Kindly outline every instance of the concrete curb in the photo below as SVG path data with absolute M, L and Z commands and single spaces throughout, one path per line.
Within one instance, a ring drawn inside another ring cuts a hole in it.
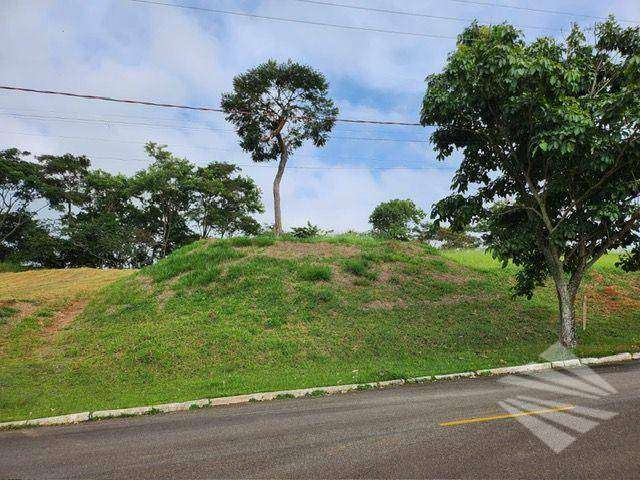
M 5 422 L 0 424 L 0 430 L 4 430 L 38 426 L 65 425 L 100 419 L 146 415 L 158 413 L 168 413 L 210 407 L 289 398 L 330 395 L 354 391 L 403 385 L 481 376 L 488 376 L 514 374 L 561 368 L 570 368 L 582 365 L 596 365 L 613 364 L 640 359 L 640 352 L 632 353 L 625 352 L 615 355 L 597 358 L 586 358 L 552 362 L 529 364 L 431 376 L 426 376 L 367 383 L 330 386 L 239 395 L 148 406 L 77 413 L 51 417 Z

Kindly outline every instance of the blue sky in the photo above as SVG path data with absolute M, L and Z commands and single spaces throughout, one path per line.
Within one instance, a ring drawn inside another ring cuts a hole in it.
M 284 60 L 290 58 L 323 70 L 329 81 L 331 94 L 344 117 L 417 121 L 426 76 L 441 69 L 455 41 L 348 30 L 255 19 L 118 0 L 0 0 L 0 84 L 218 107 L 221 93 L 230 89 L 233 76 L 269 58 Z M 169 145 L 170 150 L 199 164 L 221 160 L 243 165 L 243 173 L 252 176 L 262 188 L 267 210 L 260 220 L 272 221 L 271 185 L 274 168 L 252 166 L 248 155 L 239 150 L 235 134 L 219 113 L 196 113 L 0 91 L 0 148 L 15 146 L 37 153 L 65 153 L 88 154 L 95 166 L 112 172 L 132 173 L 146 165 L 143 143 L 150 140 Z M 457 158 L 437 163 L 428 140 L 429 130 L 416 127 L 338 125 L 333 133 L 337 137 L 387 138 L 396 141 L 333 139 L 321 150 L 306 145 L 295 153 L 282 182 L 284 226 L 296 226 L 308 221 L 336 230 L 367 229 L 367 216 L 378 202 L 394 198 L 411 198 L 427 211 L 433 202 L 447 194 Z M 312 21 L 450 36 L 458 35 L 467 22 L 386 14 L 302 3 L 294 0 L 176 0 L 172 3 Z M 335 0 L 343 4 L 409 11 L 427 14 L 537 27 L 522 29 L 529 40 L 541 35 L 562 36 L 573 21 L 590 27 L 595 20 L 576 16 L 539 13 L 502 7 L 473 5 L 455 0 Z M 621 19 L 640 20 L 640 2 L 627 0 L 601 1 L 485 0 L 490 3 L 602 16 L 613 13 Z

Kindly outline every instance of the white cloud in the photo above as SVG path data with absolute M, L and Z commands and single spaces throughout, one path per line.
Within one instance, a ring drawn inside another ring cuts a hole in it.
M 0 83 L 200 105 L 217 105 L 222 92 L 231 88 L 232 76 L 268 58 L 293 59 L 313 65 L 326 74 L 343 117 L 417 120 L 426 75 L 439 70 L 454 42 L 362 32 L 243 18 L 115 0 L 32 0 L 2 0 L 0 8 Z M 238 149 L 236 135 L 207 129 L 231 129 L 221 115 L 106 103 L 30 94 L 0 92 L 0 147 L 17 146 L 38 153 L 87 153 L 101 169 L 131 173 L 145 164 L 130 159 L 144 158 L 143 143 L 150 140 L 168 144 L 171 150 L 200 164 L 213 160 L 250 164 L 250 158 Z M 308 220 L 334 230 L 366 229 L 368 215 L 377 202 L 394 198 L 412 198 L 427 211 L 433 202 L 447 193 L 452 173 L 446 170 L 372 170 L 347 168 L 396 166 L 437 167 L 430 144 L 334 139 L 322 151 L 307 145 L 293 155 L 290 167 L 311 166 L 323 169 L 288 169 L 283 180 L 283 207 L 286 226 L 300 225 Z M 290 0 L 218 0 L 214 8 L 250 11 L 265 15 L 455 36 L 466 25 L 461 22 L 379 14 L 337 8 L 306 5 Z M 481 16 L 494 22 L 508 19 L 517 23 L 553 27 L 568 26 L 568 17 L 467 5 L 444 0 L 346 1 L 352 4 L 464 17 Z M 340 124 L 336 129 L 335 136 L 418 139 L 426 140 L 428 131 L 413 127 L 378 127 Z M 612 10 L 627 18 L 640 18 L 640 5 L 623 0 L 588 6 L 576 0 L 566 3 L 564 10 L 602 15 Z M 263 190 L 267 211 L 262 220 L 271 222 L 271 185 L 274 169 L 248 166 L 244 172 L 254 177 Z M 540 0 L 535 8 L 558 9 L 555 1 Z M 188 4 L 212 7 L 212 2 L 193 0 Z M 32 118 L 36 115 L 61 118 Z

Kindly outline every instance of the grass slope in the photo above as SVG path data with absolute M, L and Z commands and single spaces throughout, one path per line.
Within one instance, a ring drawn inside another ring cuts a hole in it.
M 510 298 L 511 269 L 502 270 L 494 260 L 478 251 L 437 252 L 417 244 L 379 241 L 368 237 L 340 236 L 303 241 L 274 241 L 268 238 L 201 241 L 179 250 L 165 260 L 105 286 L 76 319 L 52 333 L 38 311 L 0 325 L 0 420 L 5 420 L 279 389 L 369 381 L 458 371 L 538 360 L 537 355 L 555 341 L 556 302 L 552 287 L 541 289 L 532 300 Z M 586 332 L 580 332 L 580 354 L 601 354 L 634 349 L 640 346 L 640 276 L 614 270 L 615 257 L 606 257 L 589 276 L 589 323 Z M 16 296 L 39 296 L 26 285 Z M 4 278 L 0 277 L 0 299 L 8 294 Z M 56 278 L 68 271 L 51 274 L 57 292 L 60 285 Z M 43 272 L 23 272 L 3 275 L 48 275 Z M 46 287 L 40 294 L 51 294 Z

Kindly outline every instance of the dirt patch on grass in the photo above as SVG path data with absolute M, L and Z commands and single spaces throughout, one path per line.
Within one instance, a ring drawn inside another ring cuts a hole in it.
M 164 308 L 168 300 L 175 296 L 175 291 L 174 291 L 170 289 L 166 289 L 159 293 L 157 297 L 158 301 L 158 307 L 161 311 Z
M 50 338 L 56 335 L 60 331 L 69 325 L 84 309 L 88 301 L 86 300 L 79 300 L 71 303 L 53 317 L 53 321 L 43 329 L 42 334 L 45 338 Z
M 391 249 L 396 250 L 411 256 L 423 256 L 428 255 L 424 248 L 421 244 L 414 242 L 400 242 L 395 241 L 387 243 Z
M 605 312 L 614 312 L 625 309 L 640 309 L 640 299 L 629 296 L 627 291 L 616 285 L 608 285 L 598 289 L 589 289 L 587 292 L 587 304 L 592 302 L 604 309 Z M 576 309 L 579 306 L 576 300 Z
M 331 281 L 343 286 L 353 286 L 353 281 L 356 277 L 344 271 L 341 265 L 335 264 L 331 264 L 332 273 L 331 274 Z
M 138 283 L 144 290 L 144 291 L 148 293 L 152 293 L 153 291 L 153 287 L 154 281 L 152 278 L 145 275 L 139 274 L 132 280 Z
M 308 257 L 321 258 L 339 258 L 352 257 L 361 253 L 360 247 L 349 245 L 332 244 L 325 242 L 309 243 L 287 242 L 278 242 L 273 245 L 269 246 L 264 249 L 263 254 L 270 257 L 281 259 L 295 259 Z
M 455 273 L 435 272 L 429 272 L 425 274 L 436 280 L 444 282 L 451 283 L 459 285 L 465 284 L 470 281 L 479 278 L 471 274 L 462 273 L 462 272 L 454 274 Z
M 400 283 L 409 277 L 401 271 L 403 266 L 402 262 L 386 262 L 388 263 L 383 263 L 377 267 L 376 272 L 378 275 L 377 282 L 385 284 L 394 282 L 399 284 Z
M 0 301 L 0 307 L 6 307 L 17 310 L 17 312 L 11 316 L 14 318 L 19 319 L 25 318 L 33 314 L 37 310 L 38 306 L 37 304 L 21 301 Z

